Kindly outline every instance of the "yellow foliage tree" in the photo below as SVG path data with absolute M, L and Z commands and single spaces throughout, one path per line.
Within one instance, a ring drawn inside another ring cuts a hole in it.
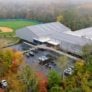
M 63 70 L 65 68 L 68 62 L 68 57 L 66 56 L 60 56 L 57 61 L 58 66 L 60 66 Z
M 60 16 L 57 17 L 57 22 L 62 22 L 64 18 L 61 14 Z

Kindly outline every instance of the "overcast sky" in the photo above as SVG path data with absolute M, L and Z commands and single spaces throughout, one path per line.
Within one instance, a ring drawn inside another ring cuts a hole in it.
M 8 1 L 15 2 L 19 2 L 17 3 L 22 2 L 26 2 L 30 1 L 31 2 L 36 2 L 34 1 L 39 2 L 69 2 L 67 3 L 71 2 L 69 3 L 75 3 L 88 2 L 92 2 L 92 0 L 0 0 L 0 1 L 5 2 L 10 2 Z

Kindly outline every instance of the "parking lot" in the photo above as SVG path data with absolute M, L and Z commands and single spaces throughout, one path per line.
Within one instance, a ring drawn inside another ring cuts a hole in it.
M 59 74 L 63 74 L 62 68 L 60 68 L 57 66 L 57 62 L 56 61 L 59 56 L 55 53 L 50 51 L 44 50 L 36 50 L 38 51 L 34 52 L 34 55 L 29 55 L 28 57 L 28 53 L 26 53 L 24 54 L 25 60 L 27 63 L 28 64 L 32 67 L 32 69 L 36 70 L 34 71 L 39 71 L 47 75 L 49 70 L 53 69 L 54 70 L 58 72 Z M 27 50 L 32 47 L 21 45 L 23 44 L 19 44 L 17 45 L 11 46 L 13 49 L 20 50 L 20 51 Z M 46 56 L 51 56 L 49 57 L 53 59 L 49 60 L 50 61 L 43 64 L 40 64 L 40 62 L 39 58 L 44 57 Z M 70 58 L 69 61 L 70 62 L 68 62 L 66 67 L 69 65 L 73 64 L 73 62 Z

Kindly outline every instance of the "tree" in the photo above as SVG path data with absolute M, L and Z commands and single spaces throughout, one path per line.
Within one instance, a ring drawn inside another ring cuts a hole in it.
M 92 51 L 92 45 L 87 45 L 89 44 L 85 45 L 82 49 L 83 54 L 83 58 L 85 61 L 89 61 L 89 55 L 91 55 Z
M 30 67 L 31 66 L 27 65 L 22 69 L 21 76 L 20 74 L 21 79 L 26 86 L 26 92 L 31 92 L 29 91 L 33 92 L 37 92 L 37 90 L 38 82 L 36 77 L 34 73 Z
M 55 86 L 51 88 L 50 91 L 51 92 L 64 92 L 62 88 L 63 87 Z
M 64 17 L 60 15 L 60 16 L 57 17 L 57 22 L 62 22 Z
M 68 62 L 68 57 L 66 56 L 60 56 L 57 60 L 57 62 L 58 66 L 62 68 L 64 71 L 64 69 L 66 66 Z
M 1 50 L 0 51 L 0 76 L 4 76 L 5 73 L 7 73 L 11 66 L 12 62 L 13 55 L 12 57 L 13 53 L 11 49 L 3 49 Z
M 38 72 L 37 71 L 36 75 L 38 79 L 38 92 L 48 92 L 47 89 L 48 81 L 46 75 L 42 74 L 44 73 Z
M 11 66 L 11 70 L 14 72 L 17 72 L 18 68 L 21 64 L 23 61 L 23 54 L 19 51 L 14 51 L 12 62 Z
M 49 88 L 51 88 L 55 86 L 59 86 L 61 82 L 61 77 L 56 71 L 52 70 L 51 70 L 48 75 L 48 84 Z
M 83 59 L 85 60 L 86 64 L 86 69 L 88 69 L 88 71 L 92 72 L 92 45 L 85 45 L 82 50 L 83 50 Z

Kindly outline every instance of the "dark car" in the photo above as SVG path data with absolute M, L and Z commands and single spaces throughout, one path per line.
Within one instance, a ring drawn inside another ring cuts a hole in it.
M 38 49 L 35 49 L 30 51 L 33 51 L 31 52 L 38 53 Z
M 49 63 L 52 64 L 55 68 L 56 64 L 56 63 L 52 61 Z
M 34 56 L 34 52 L 30 51 L 29 54 L 30 56 Z
M 48 63 L 44 65 L 46 66 L 46 67 L 50 69 L 52 69 L 54 66 L 50 63 Z

